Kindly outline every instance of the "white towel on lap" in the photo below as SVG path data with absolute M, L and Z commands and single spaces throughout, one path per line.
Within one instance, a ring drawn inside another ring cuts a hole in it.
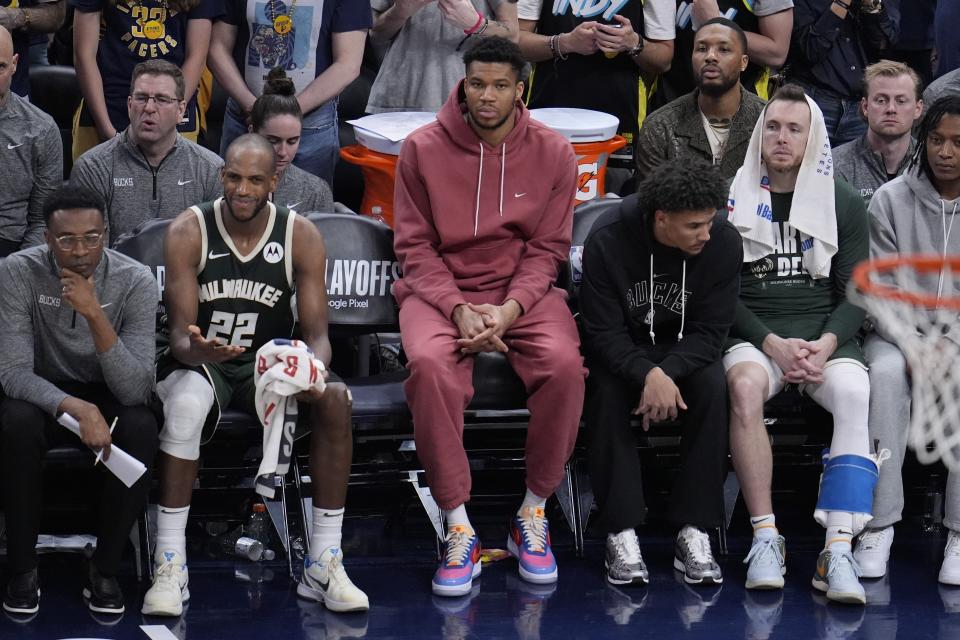
M 256 491 L 264 496 L 273 497 L 275 493 L 274 475 L 286 475 L 292 453 L 294 433 L 298 415 L 297 400 L 292 396 L 312 388 L 322 391 L 325 386 L 323 376 L 324 366 L 305 343 L 298 340 L 276 339 L 263 345 L 257 352 L 257 365 L 255 369 L 255 407 L 264 430 L 263 439 L 263 455 L 256 482 Z
M 834 180 L 831 149 L 821 111 L 814 101 L 806 97 L 811 113 L 811 123 L 806 148 L 795 187 L 789 219 L 789 224 L 800 232 L 803 267 L 813 279 L 829 277 L 832 258 L 838 251 L 838 237 L 834 191 Z M 743 166 L 738 171 L 732 183 L 728 203 L 729 219 L 740 232 L 743 238 L 744 262 L 754 262 L 774 252 L 777 242 L 773 223 L 768 172 L 761 156 L 761 141 L 766 111 L 765 107 L 754 129 Z

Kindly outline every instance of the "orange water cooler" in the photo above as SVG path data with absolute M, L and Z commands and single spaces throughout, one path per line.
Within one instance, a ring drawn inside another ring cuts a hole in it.
M 364 178 L 364 193 L 358 213 L 380 219 L 393 228 L 393 199 L 397 160 L 403 140 L 416 129 L 436 119 L 436 114 L 431 112 L 394 112 L 369 115 L 348 122 L 353 125 L 358 144 L 348 146 L 341 149 L 340 154 L 345 161 L 360 167 Z
M 626 145 L 626 139 L 616 134 L 620 119 L 607 113 L 577 108 L 542 108 L 530 110 L 530 117 L 555 130 L 570 141 L 575 153 L 578 167 L 578 188 L 574 201 L 575 206 L 605 195 L 605 172 L 611 154 Z

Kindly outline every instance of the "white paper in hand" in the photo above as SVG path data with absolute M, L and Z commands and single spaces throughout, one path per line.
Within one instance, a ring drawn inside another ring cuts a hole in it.
M 109 459 L 101 459 L 102 463 L 130 489 L 147 470 L 144 464 L 115 445 L 112 445 Z M 79 424 L 74 417 L 67 413 L 63 413 L 57 418 L 57 422 L 80 437 L 80 429 Z

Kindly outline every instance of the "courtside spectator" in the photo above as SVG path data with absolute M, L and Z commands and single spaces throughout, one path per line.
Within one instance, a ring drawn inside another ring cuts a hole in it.
M 526 495 L 510 526 L 508 549 L 518 558 L 520 578 L 538 584 L 555 583 L 558 573 L 550 542 L 544 503 L 560 483 L 574 444 L 583 403 L 585 373 L 577 331 L 563 294 L 552 285 L 570 249 L 573 199 L 576 188 L 576 165 L 572 147 L 562 136 L 533 121 L 522 103 L 524 60 L 517 44 L 498 37 L 481 39 L 464 56 L 466 78 L 452 93 L 436 120 L 405 139 L 398 162 L 395 201 L 395 248 L 404 276 L 393 285 L 400 308 L 400 328 L 411 371 L 404 388 L 414 420 L 417 454 L 426 471 L 432 495 L 443 511 L 446 528 L 441 564 L 434 575 L 431 589 L 439 596 L 467 595 L 480 571 L 480 543 L 465 510 L 471 493 L 471 471 L 462 441 L 463 413 L 472 396 L 471 376 L 476 352 L 504 352 L 528 391 L 529 423 L 526 450 Z
M 748 65 L 745 34 L 739 26 L 725 18 L 715 18 L 702 25 L 695 35 L 692 58 L 696 87 L 694 91 L 657 110 L 648 117 L 641 131 L 637 147 L 637 177 L 643 179 L 667 160 L 701 161 L 718 166 L 724 178 L 732 178 L 743 163 L 752 132 L 764 104 L 763 100 L 743 87 L 740 81 L 741 74 Z
M 12 90 L 20 96 L 28 97 L 30 92 L 29 72 L 30 62 L 29 50 L 31 34 L 45 34 L 57 31 L 64 21 L 66 0 L 0 0 L 0 27 L 4 27 L 12 34 L 14 51 L 19 57 L 20 62 L 13 80 Z
M 866 124 L 860 116 L 860 102 L 863 74 L 869 62 L 867 51 L 884 52 L 895 46 L 898 34 L 898 26 L 887 12 L 883 0 L 795 0 L 794 24 L 788 61 L 790 82 L 798 84 L 819 106 L 823 114 L 831 144 L 835 147 L 865 134 Z
M 722 500 L 728 445 L 728 399 L 721 357 L 723 344 L 735 314 L 742 257 L 741 238 L 732 225 L 716 216 L 726 201 L 727 183 L 716 169 L 693 161 L 675 160 L 658 167 L 638 188 L 637 199 L 624 199 L 624 207 L 595 223 L 584 248 L 580 307 L 589 375 L 585 417 L 589 435 L 588 454 L 591 482 L 600 510 L 599 523 L 606 533 L 606 580 L 613 584 L 646 584 L 650 576 L 641 555 L 635 528 L 644 522 L 646 513 L 640 463 L 630 422 L 631 415 L 641 415 L 645 430 L 653 422 L 678 419 L 681 425 L 680 463 L 669 499 L 668 520 L 680 529 L 676 540 L 674 566 L 689 584 L 716 584 L 723 581 L 720 568 L 713 558 L 707 529 L 724 526 Z
M 782 589 L 784 584 L 785 564 L 784 538 L 777 530 L 771 499 L 772 457 L 769 437 L 763 421 L 763 404 L 789 384 L 802 385 L 804 392 L 833 415 L 833 434 L 823 473 L 815 517 L 827 530 L 823 551 L 818 558 L 812 585 L 830 600 L 863 605 L 865 596 L 852 555 L 851 540 L 869 518 L 878 465 L 870 454 L 867 420 L 870 389 L 868 375 L 856 337 L 865 313 L 846 299 L 846 286 L 854 266 L 868 256 L 868 224 L 862 199 L 847 183 L 832 176 L 829 144 L 823 118 L 816 104 L 795 85 L 785 85 L 774 95 L 757 124 L 744 165 L 732 185 L 729 204 L 730 220 L 743 236 L 744 254 L 739 305 L 724 358 L 731 403 L 730 440 L 732 457 L 754 532 L 746 580 L 747 589 Z
M 0 405 L 0 440 L 2 489 L 6 519 L 7 559 L 10 576 L 2 604 L 7 613 L 32 614 L 38 610 L 40 594 L 36 548 L 43 497 L 42 461 L 48 448 L 78 443 L 77 437 L 56 422 L 59 414 L 69 414 L 79 423 L 81 443 L 108 458 L 112 443 L 150 467 L 157 445 L 157 418 L 148 405 L 154 388 L 155 322 L 159 291 L 149 268 L 105 247 L 105 218 L 100 196 L 84 188 L 62 187 L 45 202 L 46 243 L 11 255 L 0 262 L 0 347 L 0 380 L 5 396 Z M 126 610 L 118 579 L 121 558 L 134 522 L 143 512 L 151 482 L 148 471 L 129 490 L 118 477 L 104 471 L 98 503 L 97 546 L 90 562 L 83 596 L 91 612 L 121 615 Z
M 764 99 L 768 99 L 768 84 L 772 71 L 782 67 L 787 57 L 793 23 L 793 0 L 756 0 L 750 3 L 739 0 L 677 0 L 677 32 L 672 63 L 670 69 L 659 77 L 654 101 L 659 107 L 693 90 L 696 86 L 696 75 L 691 65 L 691 54 L 693 50 L 695 33 L 704 24 L 714 18 L 725 17 L 739 25 L 747 37 L 747 53 L 750 63 L 739 79 L 745 88 Z
M 370 93 L 367 108 L 368 113 L 399 111 L 439 111 L 452 90 L 463 77 L 462 48 L 473 45 L 473 40 L 483 37 L 500 36 L 514 41 L 518 40 L 517 0 L 480 0 L 475 3 L 470 0 L 372 0 L 374 19 L 371 37 L 390 43 Z
M 113 245 L 122 235 L 130 232 L 144 221 L 156 218 L 172 218 L 194 203 L 214 198 L 222 192 L 219 176 L 222 161 L 216 154 L 182 137 L 177 131 L 177 125 L 186 109 L 184 78 L 179 68 L 163 60 L 151 60 L 138 64 L 133 70 L 130 94 L 126 100 L 130 124 L 121 134 L 95 147 L 82 155 L 72 169 L 70 184 L 84 186 L 99 194 L 106 204 L 109 244 Z
M 861 100 L 861 111 L 868 124 L 868 130 L 861 138 L 847 143 L 833 150 L 834 169 L 837 176 L 844 179 L 860 192 L 866 205 L 878 187 L 902 174 L 913 155 L 916 143 L 911 133 L 915 122 L 920 118 L 924 104 L 920 98 L 921 83 L 916 72 L 903 63 L 884 60 L 867 67 L 864 77 L 864 96 Z
M 0 225 L 0 258 L 18 250 L 22 246 L 29 246 L 43 242 L 43 205 L 46 198 L 62 185 L 62 144 L 58 128 L 51 117 L 11 90 L 11 81 L 19 64 L 19 56 L 14 53 L 12 38 L 6 28 L 0 26 L 0 159 Z
M 946 257 L 960 255 L 960 234 L 952 234 L 952 226 L 959 213 L 960 179 L 960 95 L 933 102 L 920 125 L 918 146 L 909 168 L 903 175 L 879 188 L 870 203 L 870 253 L 873 258 L 908 254 L 934 254 Z M 885 575 L 894 535 L 893 525 L 902 519 L 904 492 L 901 471 L 907 444 L 911 401 L 909 374 L 904 356 L 891 337 L 891 328 L 877 321 L 874 330 L 867 335 L 863 348 L 870 368 L 871 399 L 870 404 L 870 439 L 877 439 L 892 455 L 883 465 L 874 494 L 874 518 L 858 540 L 855 555 L 864 577 L 875 578 Z M 940 583 L 960 586 L 960 474 L 951 471 L 947 477 L 944 525 L 949 531 L 939 578 Z M 916 292 L 934 292 L 943 280 L 943 273 L 924 274 Z M 960 321 L 942 339 L 960 341 Z M 944 287 L 944 296 L 957 295 L 955 284 Z M 902 286 L 891 279 L 882 283 L 893 288 Z
M 520 24 L 520 46 L 527 60 L 536 63 L 529 90 L 528 107 L 568 107 L 595 110 L 615 115 L 619 120 L 619 134 L 626 138 L 628 145 L 616 153 L 614 166 L 632 168 L 638 132 L 648 111 L 647 102 L 651 84 L 642 78 L 642 72 L 651 77 L 668 69 L 673 56 L 675 31 L 675 0 L 630 0 L 620 4 L 614 13 L 612 4 L 603 14 L 584 16 L 578 3 L 558 3 L 551 0 L 519 0 L 518 9 Z
M 221 136 L 221 154 L 225 152 L 232 140 L 247 131 L 249 113 L 257 97 L 261 94 L 269 72 L 273 67 L 280 67 L 293 79 L 304 120 L 300 146 L 294 164 L 331 184 L 339 151 L 337 116 L 337 99 L 341 91 L 359 75 L 368 30 L 373 23 L 369 0 L 293 0 L 288 3 L 281 0 L 225 0 L 225 15 L 214 24 L 208 63 L 216 78 L 229 96 Z
M 271 195 L 271 201 L 287 208 L 305 212 L 319 211 L 324 212 L 333 212 L 334 200 L 330 187 L 323 179 L 306 172 L 291 163 L 298 150 L 302 133 L 302 115 L 293 83 L 282 70 L 274 68 L 270 73 L 264 87 L 264 94 L 255 102 L 251 112 L 251 131 L 265 137 L 274 148 L 278 181 L 276 189 Z
M 152 59 L 165 60 L 183 69 L 186 109 L 177 128 L 184 137 L 196 143 L 199 130 L 196 94 L 206 59 L 213 21 L 221 12 L 221 0 L 69 0 L 74 10 L 73 36 L 74 60 L 83 97 L 74 125 L 72 154 L 75 159 L 94 146 L 113 137 L 128 126 L 127 97 L 130 93 L 130 80 L 133 69 L 138 63 Z

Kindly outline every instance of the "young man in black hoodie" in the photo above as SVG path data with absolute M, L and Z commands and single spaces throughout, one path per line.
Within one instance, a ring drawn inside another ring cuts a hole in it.
M 676 541 L 674 565 L 689 583 L 720 583 L 723 579 L 704 529 L 721 525 L 721 498 L 728 438 L 727 393 L 720 351 L 735 315 L 742 249 L 740 234 L 716 213 L 725 201 L 724 180 L 715 168 L 702 164 L 672 161 L 656 169 L 639 187 L 637 195 L 626 198 L 618 211 L 598 220 L 584 247 L 581 305 L 585 347 L 590 372 L 586 419 L 590 434 L 589 461 L 591 479 L 600 509 L 600 525 L 607 531 L 606 552 L 607 580 L 613 584 L 646 584 L 649 580 L 634 527 L 643 522 L 645 514 L 640 465 L 630 424 L 631 414 L 641 416 L 645 430 L 651 422 L 679 419 L 681 424 L 681 466 L 671 494 L 669 519 L 682 527 Z

